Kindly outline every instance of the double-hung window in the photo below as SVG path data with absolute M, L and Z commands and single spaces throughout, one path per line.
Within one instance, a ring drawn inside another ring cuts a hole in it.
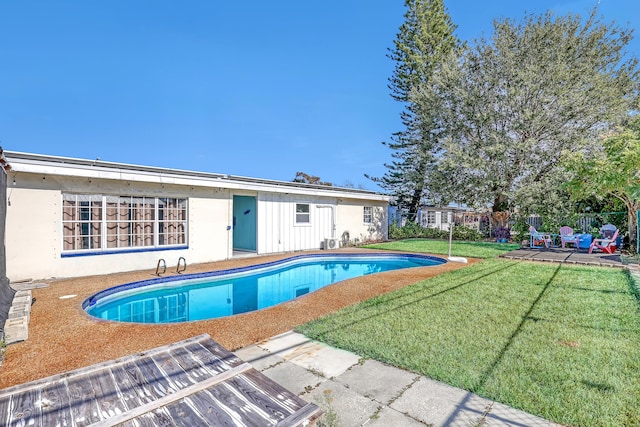
M 295 224 L 305 225 L 310 224 L 310 205 L 307 203 L 296 203 L 295 220 Z

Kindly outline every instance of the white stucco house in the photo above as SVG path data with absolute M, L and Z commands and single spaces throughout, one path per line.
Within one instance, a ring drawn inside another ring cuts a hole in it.
M 34 280 L 56 277 L 72 277 L 155 268 L 161 258 L 170 266 L 176 266 L 181 256 L 188 264 L 223 260 L 246 254 L 268 254 L 320 249 L 387 238 L 388 227 L 387 210 L 390 197 L 375 192 L 219 174 L 5 151 L 5 155 L 11 169 L 8 173 L 6 235 L 7 275 L 11 281 Z

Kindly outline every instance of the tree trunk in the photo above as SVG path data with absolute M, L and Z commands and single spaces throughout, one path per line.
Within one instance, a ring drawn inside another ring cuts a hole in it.
M 408 207 L 408 220 L 414 222 L 415 222 L 417 218 L 417 214 L 420 207 L 421 197 L 422 199 L 422 194 L 423 188 L 415 188 L 410 203 Z
M 637 213 L 640 209 L 640 203 L 635 204 L 631 202 L 627 204 L 628 218 L 628 226 L 629 244 L 632 251 L 634 251 L 637 247 L 637 238 L 638 240 L 637 232 L 638 228 L 637 219 Z
M 492 208 L 492 212 L 499 212 L 508 211 L 508 206 L 506 196 L 502 194 L 498 194 L 494 199 L 494 202 Z

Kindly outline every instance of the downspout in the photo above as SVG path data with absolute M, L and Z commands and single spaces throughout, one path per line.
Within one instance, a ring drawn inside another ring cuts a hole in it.
M 6 275 L 6 253 L 5 240 L 6 218 L 8 202 L 6 197 L 7 191 L 7 172 L 11 169 L 0 146 L 0 340 L 5 341 L 4 327 L 16 292 L 10 285 L 10 282 Z

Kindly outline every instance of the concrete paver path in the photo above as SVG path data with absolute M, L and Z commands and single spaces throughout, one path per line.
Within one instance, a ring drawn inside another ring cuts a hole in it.
M 319 343 L 295 332 L 288 332 L 271 339 L 236 351 L 235 354 L 269 377 L 306 400 L 317 404 L 325 410 L 326 416 L 335 415 L 338 427 L 367 426 L 458 426 L 462 427 L 483 426 L 545 427 L 559 425 L 468 392 L 373 360 L 364 360 L 355 354 Z

